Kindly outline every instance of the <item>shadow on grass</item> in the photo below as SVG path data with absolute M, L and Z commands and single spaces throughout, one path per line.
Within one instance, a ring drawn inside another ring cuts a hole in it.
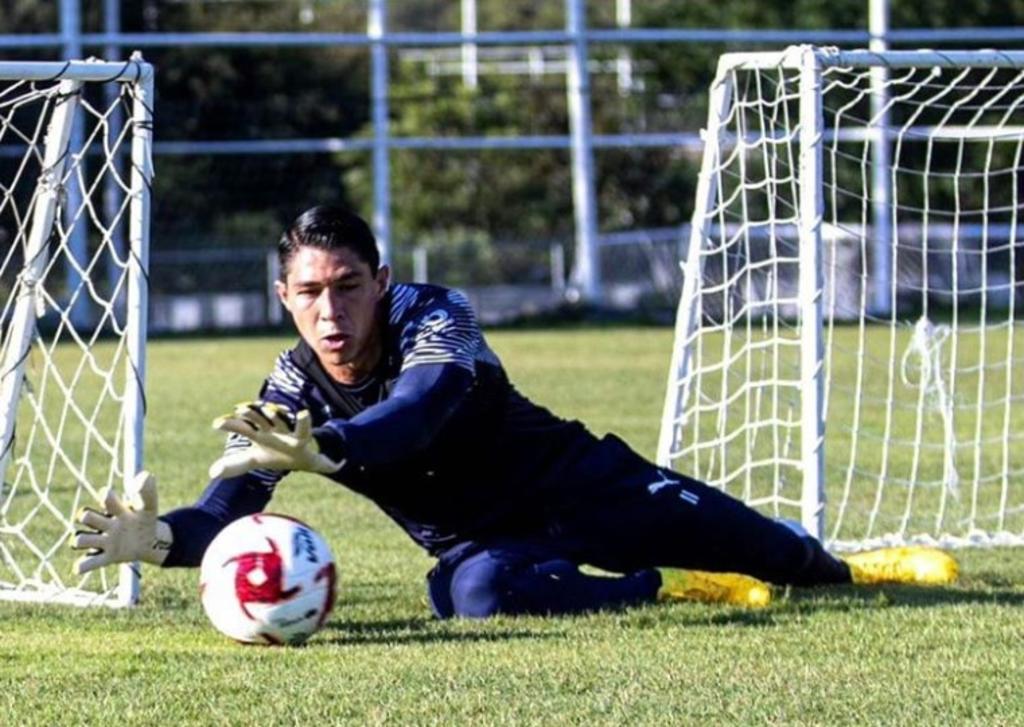
M 802 611 L 813 610 L 833 610 L 837 611 L 876 607 L 928 608 L 949 605 L 985 605 L 1024 606 L 1024 592 L 1003 587 L 982 590 L 942 587 L 928 587 L 888 584 L 876 586 L 835 586 L 811 588 L 792 588 L 785 593 L 785 601 Z
M 574 620 L 591 616 L 612 616 L 620 628 L 642 630 L 670 626 L 683 627 L 726 626 L 761 629 L 783 626 L 795 615 L 817 612 L 853 612 L 885 608 L 931 608 L 949 605 L 971 605 L 1024 606 L 1024 592 L 986 583 L 984 591 L 965 588 L 925 587 L 907 585 L 847 586 L 777 589 L 775 599 L 770 607 L 763 609 L 749 609 L 693 603 L 651 604 L 638 608 L 612 609 L 565 617 L 553 616 L 538 624 L 535 617 L 501 617 L 497 620 L 479 620 L 457 619 L 442 621 L 428 616 L 372 621 L 350 620 L 331 620 L 317 641 L 340 645 L 409 644 L 492 642 L 562 639 L 580 625 Z
M 770 609 L 751 610 L 745 609 L 731 609 L 725 612 L 714 612 L 707 614 L 703 618 L 680 624 L 686 626 L 740 626 L 748 628 L 767 628 L 777 626 L 779 613 Z
M 317 641 L 340 645 L 379 644 L 419 644 L 473 642 L 497 642 L 528 639 L 535 640 L 562 638 L 562 632 L 543 629 L 512 628 L 514 621 L 503 620 L 499 622 L 458 620 L 444 621 L 424 617 L 381 621 L 330 621 Z

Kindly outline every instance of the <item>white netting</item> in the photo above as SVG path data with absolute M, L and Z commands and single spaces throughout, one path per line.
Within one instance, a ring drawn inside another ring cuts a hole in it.
M 132 159 L 133 140 L 139 130 L 149 139 L 148 113 L 136 113 L 139 87 L 122 79 L 138 74 L 134 64 L 117 65 L 119 82 L 83 83 L 69 64 L 48 81 L 0 81 L 0 353 L 0 598 L 88 603 L 130 602 L 115 568 L 82 578 L 70 574 L 74 555 L 67 547 L 74 513 L 80 506 L 97 506 L 97 496 L 105 486 L 122 490 L 126 467 L 138 465 L 137 421 L 140 416 L 141 366 L 136 337 L 144 333 L 138 316 L 130 313 L 143 270 L 144 220 L 139 219 L 129 240 L 131 210 L 141 213 L 140 197 L 148 194 L 149 170 Z
M 801 112 L 799 53 L 723 63 L 712 105 L 702 182 L 709 193 L 694 215 L 695 247 L 687 263 L 688 287 L 681 302 L 673 380 L 669 387 L 660 453 L 662 461 L 711 482 L 775 515 L 800 518 L 804 473 L 801 442 L 819 433 L 802 428 L 801 409 L 808 387 L 801 380 L 802 320 L 800 227 L 820 225 L 819 287 L 823 324 L 820 330 L 826 539 L 836 549 L 902 542 L 940 542 L 952 545 L 1024 542 L 1024 370 L 1016 309 L 1024 276 L 1024 257 L 1019 226 L 1024 140 L 1024 58 L 1002 53 L 992 65 L 936 62 L 937 54 L 884 56 L 884 71 L 847 62 L 858 55 L 818 53 L 821 129 L 813 138 L 821 155 L 818 219 L 801 196 Z

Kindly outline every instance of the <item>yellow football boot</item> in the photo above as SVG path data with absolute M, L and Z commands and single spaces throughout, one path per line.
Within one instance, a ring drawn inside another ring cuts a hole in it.
M 947 585 L 956 581 L 959 569 L 957 562 L 951 555 L 940 549 L 922 546 L 906 546 L 885 548 L 844 556 L 843 560 L 849 565 L 853 582 L 860 585 L 885 584 Z
M 765 607 L 770 603 L 772 595 L 769 585 L 753 577 L 734 573 L 715 573 L 703 571 L 661 568 L 662 584 L 657 595 L 659 601 L 671 600 L 694 601 L 713 603 L 725 603 L 755 608 Z

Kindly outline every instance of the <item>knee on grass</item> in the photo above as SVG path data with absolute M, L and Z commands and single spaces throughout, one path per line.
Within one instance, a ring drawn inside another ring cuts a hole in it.
M 567 604 L 565 590 L 575 590 L 581 577 L 577 566 L 569 561 L 553 560 L 539 563 L 499 557 L 491 552 L 482 552 L 458 565 L 452 575 L 449 592 L 454 615 L 469 618 L 486 618 L 500 614 L 511 615 L 556 613 L 579 610 L 575 603 Z
M 467 618 L 486 618 L 502 613 L 509 614 L 522 612 L 516 588 L 513 566 L 485 552 L 470 558 L 456 568 L 450 583 L 450 594 L 454 615 Z

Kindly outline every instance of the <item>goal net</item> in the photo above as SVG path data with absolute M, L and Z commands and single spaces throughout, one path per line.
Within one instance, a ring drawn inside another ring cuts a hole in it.
M 945 545 L 1024 544 L 1024 343 L 1016 305 L 1024 278 L 1021 216 L 1024 199 L 1024 54 L 990 52 L 846 52 L 799 47 L 777 53 L 733 54 L 722 57 L 710 95 L 708 123 L 678 313 L 673 357 L 659 443 L 659 461 L 716 485 L 773 516 L 797 520 L 837 551 L 913 542 Z
M 98 497 L 107 486 L 122 490 L 127 479 L 141 468 L 146 288 L 152 128 L 152 68 L 136 57 L 127 62 L 0 63 L 0 599 L 128 606 L 138 599 L 137 569 L 125 566 L 78 577 L 71 574 L 74 555 L 68 548 L 75 512 L 82 506 L 98 507 Z

